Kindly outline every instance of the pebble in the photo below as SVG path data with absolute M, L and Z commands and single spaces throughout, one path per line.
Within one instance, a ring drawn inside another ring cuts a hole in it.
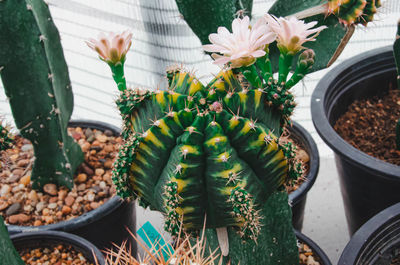
M 98 202 L 91 202 L 90 205 L 91 208 L 94 209 L 98 208 L 100 205 Z
M 105 143 L 108 139 L 109 138 L 105 135 L 101 134 L 102 135 L 98 135 L 96 138 L 96 140 L 97 140 L 102 143 Z
M 42 215 L 44 216 L 48 216 L 50 212 L 51 211 L 47 208 L 44 208 L 42 211 Z
M 300 149 L 296 157 L 301 160 L 305 163 L 309 162 L 310 159 L 308 153 L 305 151 L 301 149 L 301 151 Z
M 92 135 L 88 137 L 87 140 L 87 141 L 91 143 L 92 142 L 93 142 L 95 138 L 94 139 L 94 135 Z
M 81 184 L 77 186 L 77 190 L 80 191 L 82 191 L 86 189 L 86 184 L 85 183 L 81 183 Z
M 93 131 L 89 128 L 86 129 L 84 135 L 85 133 L 86 138 L 89 138 L 90 136 L 94 136 L 94 135 Z
M 21 208 L 21 204 L 17 202 L 18 203 L 13 203 L 6 211 L 6 215 L 9 216 L 16 214 Z
M 0 204 L 0 211 L 4 210 L 5 209 L 9 206 L 9 203 L 5 201 L 1 201 Z
M 0 191 L 0 196 L 4 197 L 10 193 L 11 189 L 12 188 L 8 185 L 3 185 L 3 186 Z
M 93 193 L 89 193 L 87 196 L 87 200 L 92 202 L 92 200 L 93 202 L 95 198 L 95 194 Z
M 36 210 L 37 212 L 41 212 L 45 207 L 46 203 L 45 205 L 45 202 L 40 202 L 36 204 Z
M 91 146 L 90 143 L 86 142 L 85 143 L 81 145 L 81 147 L 82 151 L 86 153 L 88 151 L 89 151 Z
M 40 220 L 35 220 L 33 225 L 35 226 L 39 226 L 43 224 L 42 223 Z
M 66 197 L 68 193 L 68 191 L 63 189 L 61 190 L 59 190 L 58 193 L 58 199 L 60 200 L 64 200 Z
M 33 148 L 32 144 L 25 144 L 21 147 L 21 151 L 26 152 L 32 150 Z
M 51 203 L 49 204 L 48 204 L 47 208 L 50 209 L 55 209 L 57 207 L 57 203 Z
M 103 189 L 107 187 L 106 183 L 103 181 L 102 181 L 99 183 L 99 187 Z
M 32 176 L 28 175 L 23 176 L 20 180 L 19 183 L 24 185 L 25 187 L 28 186 L 29 182 L 30 184 L 30 177 Z
M 83 201 L 85 199 L 81 196 L 78 196 L 75 201 L 77 203 L 79 203 Z
M 82 174 L 78 174 L 77 179 L 76 178 L 77 182 L 82 183 L 86 181 L 87 179 L 87 175 L 84 173 L 80 173 Z
M 114 135 L 114 134 L 110 129 L 109 131 L 108 129 L 104 131 L 104 134 L 109 137 L 115 136 Z
M 19 224 L 24 223 L 30 220 L 31 217 L 25 214 L 19 214 L 15 215 L 11 215 L 8 219 L 8 222 L 12 224 Z
M 107 162 L 104 163 L 104 167 L 107 169 L 111 169 L 113 165 L 113 161 L 109 159 L 105 161 Z
M 83 164 L 82 167 L 83 171 L 88 175 L 89 175 L 89 176 L 94 174 L 94 172 L 90 167 L 85 164 Z
M 308 256 L 307 261 L 307 265 L 320 265 L 320 263 L 316 261 L 315 260 L 313 256 Z
M 31 190 L 29 194 L 28 195 L 28 199 L 29 199 L 34 202 L 36 202 L 38 200 L 38 196 L 36 191 L 35 190 Z
M 97 168 L 95 171 L 95 175 L 97 176 L 101 176 L 105 173 L 104 169 L 100 168 Z
M 106 145 L 103 150 L 108 153 L 110 153 L 114 151 L 114 146 L 110 145 Z
M 57 195 L 58 191 L 57 190 L 57 186 L 55 184 L 47 183 L 49 184 L 45 184 L 43 188 L 44 192 L 48 193 L 49 194 L 54 196 Z
M 75 199 L 75 198 L 71 196 L 67 196 L 65 199 L 65 204 L 68 206 L 70 206 L 74 203 Z
M 70 214 L 72 210 L 71 207 L 64 205 L 62 208 L 62 214 L 66 215 Z
M 29 165 L 30 161 L 29 159 L 22 159 L 18 161 L 17 164 L 18 167 L 22 167 L 23 168 Z
M 7 183 L 11 183 L 10 184 L 17 182 L 20 178 L 22 176 L 18 175 L 12 174 L 7 178 Z

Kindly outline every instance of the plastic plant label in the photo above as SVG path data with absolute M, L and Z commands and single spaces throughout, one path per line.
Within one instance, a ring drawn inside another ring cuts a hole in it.
M 137 231 L 137 233 L 142 239 L 150 249 L 153 249 L 157 251 L 161 249 L 165 260 L 169 259 L 170 255 L 174 253 L 174 251 L 171 245 L 165 242 L 165 241 L 161 234 L 156 230 L 152 224 L 148 221 Z

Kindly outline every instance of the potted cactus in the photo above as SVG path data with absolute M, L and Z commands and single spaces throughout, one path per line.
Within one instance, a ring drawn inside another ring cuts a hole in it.
M 74 175 L 78 167 L 83 161 L 84 155 L 79 144 L 68 134 L 67 129 L 73 108 L 73 95 L 67 65 L 65 61 L 58 31 L 52 20 L 47 4 L 41 0 L 22 0 L 10 1 L 0 2 L 0 67 L 1 78 L 9 101 L 16 125 L 21 136 L 30 141 L 34 150 L 34 159 L 32 172 L 28 177 L 27 183 L 31 182 L 34 195 L 45 192 L 56 199 L 61 195 L 45 187 L 63 186 L 67 193 L 73 186 Z M 110 246 L 110 241 L 120 242 L 125 239 L 125 231 L 124 224 L 134 228 L 134 203 L 123 202 L 117 195 L 98 208 L 73 219 L 49 225 L 29 226 L 9 225 L 10 234 L 32 230 L 56 230 L 69 231 L 84 236 L 96 243 L 99 247 Z M 12 212 L 25 207 L 16 202 L 8 204 L 9 189 L 1 189 L 2 210 Z M 114 135 L 119 135 L 119 130 L 103 124 L 84 123 L 80 122 L 71 125 L 75 127 L 91 127 L 98 130 L 109 130 Z M 1 149 L 10 142 L 6 138 L 2 138 Z M 109 226 L 108 222 L 115 222 L 116 226 Z M 7 133 L 0 127 L 2 136 Z M 56 203 L 52 203 L 55 208 L 60 206 Z
M 92 40 L 89 44 L 110 67 L 114 78 L 121 92 L 117 104 L 124 122 L 123 135 L 125 141 L 114 164 L 113 177 L 119 196 L 137 199 L 141 205 L 162 212 L 165 217 L 165 230 L 176 236 L 181 226 L 195 238 L 206 222 L 204 231 L 210 250 L 219 247 L 223 259 L 222 264 L 299 264 L 295 235 L 291 223 L 291 212 L 283 185 L 294 180 L 301 174 L 302 165 L 295 159 L 292 144 L 282 144 L 279 139 L 283 130 L 290 122 L 290 116 L 296 106 L 290 89 L 304 77 L 315 63 L 315 51 L 303 47 L 307 41 L 313 41 L 320 32 L 340 29 L 342 33 L 340 38 L 335 37 L 331 44 L 345 43 L 344 36 L 350 32 L 354 21 L 349 20 L 349 27 L 341 26 L 337 17 L 333 15 L 327 20 L 332 24 L 316 26 L 317 22 L 305 22 L 294 18 L 280 18 L 267 14 L 250 27 L 250 18 L 242 13 L 230 24 L 233 8 L 227 8 L 232 1 L 176 1 L 186 20 L 192 18 L 198 20 L 189 25 L 201 34 L 211 29 L 198 29 L 197 26 L 225 19 L 224 23 L 213 25 L 212 30 L 217 30 L 218 25 L 226 25 L 232 29 L 232 33 L 225 27 L 219 26 L 218 33 L 209 34 L 210 44 L 203 46 L 223 69 L 207 85 L 203 85 L 191 72 L 179 67 L 172 67 L 167 70 L 168 90 L 126 89 L 123 68 L 125 57 L 120 51 L 125 46 L 123 41 L 113 41 L 104 37 L 99 40 Z M 339 5 L 336 9 L 330 9 L 334 4 L 330 1 L 324 5 L 310 8 L 297 5 L 295 11 L 311 14 L 322 22 L 326 14 L 338 14 Z M 325 67 L 332 59 L 332 52 L 318 60 L 317 69 Z M 289 12 L 279 0 L 271 10 Z M 246 7 L 251 7 L 251 1 L 241 1 L 247 3 Z M 333 50 L 337 53 L 341 49 L 336 46 Z M 274 69 L 279 71 L 276 79 Z M 294 73 L 289 76 L 290 69 Z
M 396 148 L 396 127 L 400 114 L 397 101 L 389 96 L 398 93 L 398 78 L 400 42 L 398 33 L 394 46 L 380 48 L 366 52 L 349 59 L 327 73 L 319 82 L 312 96 L 311 106 L 313 123 L 321 137 L 330 147 L 335 152 L 336 162 L 349 231 L 351 235 L 372 217 L 384 209 L 400 201 L 398 191 L 400 187 L 400 179 L 399 154 Z M 343 132 L 346 124 L 350 125 L 353 138 Z M 378 151 L 389 154 L 386 158 L 391 158 L 392 164 L 382 156 L 378 157 Z M 375 151 L 368 151 L 362 147 L 371 146 Z M 380 121 L 385 121 L 385 126 L 374 125 Z M 360 123 L 367 124 L 366 128 L 360 127 Z M 397 139 L 399 139 L 399 128 L 397 124 Z M 379 131 L 383 132 L 383 137 L 380 137 Z M 354 115 L 355 119 L 351 119 L 349 115 Z M 381 108 L 387 116 L 382 115 Z M 364 107 L 359 106 L 364 103 Z

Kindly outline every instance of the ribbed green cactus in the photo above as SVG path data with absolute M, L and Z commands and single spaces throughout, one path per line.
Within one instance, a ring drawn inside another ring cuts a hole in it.
M 25 264 L 22 260 L 18 253 L 15 249 L 11 240 L 10 240 L 8 232 L 3 219 L 1 215 L 0 218 L 0 264 L 9 265 L 23 265 Z
M 125 143 L 114 166 L 113 179 L 120 196 L 138 198 L 141 204 L 164 213 L 166 217 L 166 230 L 174 234 L 178 233 L 181 221 L 186 232 L 201 230 L 205 217 L 210 230 L 210 244 L 214 244 L 212 234 L 224 227 L 230 227 L 228 235 L 232 244 L 229 253 L 242 252 L 247 255 L 232 254 L 228 259 L 239 261 L 243 264 L 275 264 L 280 259 L 285 264 L 296 264 L 298 256 L 290 222 L 291 214 L 285 192 L 277 192 L 289 178 L 296 179 L 301 173 L 301 168 L 295 161 L 291 145 L 280 145 L 279 139 L 282 129 L 288 122 L 295 105 L 289 89 L 308 72 L 314 61 L 314 52 L 307 50 L 300 55 L 295 74 L 289 78 L 285 77 L 280 83 L 263 70 L 271 68 L 268 54 L 258 59 L 254 65 L 232 70 L 222 70 L 206 87 L 191 73 L 179 68 L 168 69 L 169 90 L 151 92 L 138 89 L 122 91 L 117 103 L 125 123 L 124 129 Z M 283 66 L 282 72 L 286 72 L 292 62 Z M 272 222 L 279 222 L 281 228 L 273 228 Z M 239 245 L 242 240 L 250 240 L 244 247 Z M 280 255 L 283 248 L 289 253 L 285 256 Z M 274 247 L 273 237 L 281 244 Z M 260 254 L 270 250 L 270 255 Z M 259 237 L 262 242 L 255 243 Z
M 28 139 L 32 142 L 36 156 L 31 177 L 34 188 L 41 188 L 47 183 L 53 183 L 71 188 L 73 184 L 73 174 L 78 165 L 83 161 L 83 154 L 79 147 L 67 133 L 67 127 L 73 108 L 73 96 L 68 73 L 68 69 L 64 57 L 58 31 L 53 22 L 46 3 L 41 0 L 6 0 L 0 2 L 0 60 L 1 76 L 12 110 L 16 125 L 22 136 Z
M 354 24 L 360 23 L 365 25 L 372 20 L 377 8 L 381 5 L 379 0 L 276 0 L 270 10 L 264 12 L 284 17 L 293 15 L 308 22 L 311 21 L 319 21 L 318 26 L 325 25 L 329 27 L 320 34 L 318 42 L 309 42 L 304 46 L 308 48 L 313 49 L 316 55 L 316 61 L 311 71 L 316 71 L 325 68 L 333 63 L 343 50 L 354 31 Z M 219 26 L 223 26 L 229 29 L 232 21 L 237 14 L 243 14 L 250 15 L 252 10 L 253 0 L 242 1 L 222 0 L 203 0 L 199 1 L 195 0 L 176 0 L 177 5 L 180 12 L 185 20 L 204 45 L 209 43 L 208 37 L 210 33 L 216 32 Z M 276 46 L 271 45 L 270 50 L 270 58 L 274 65 L 274 71 L 278 70 L 277 63 L 280 54 Z

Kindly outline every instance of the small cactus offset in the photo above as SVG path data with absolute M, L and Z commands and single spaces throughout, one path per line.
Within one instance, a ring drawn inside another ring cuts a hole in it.
M 73 174 L 78 165 L 83 161 L 83 154 L 79 146 L 67 133 L 67 127 L 73 108 L 73 96 L 67 68 L 62 49 L 59 34 L 53 22 L 46 3 L 41 0 L 6 0 L 0 2 L 0 60 L 1 76 L 5 91 L 10 103 L 16 126 L 20 131 L 21 135 L 31 141 L 34 147 L 35 157 L 31 178 L 33 187 L 40 190 L 46 183 L 51 183 L 72 188 L 73 184 Z
M 3 123 L 0 119 L 0 152 L 12 148 L 12 147 L 14 144 L 14 136 L 10 131 L 9 125 L 8 127 L 3 120 Z
M 125 142 L 121 148 L 113 169 L 113 178 L 119 196 L 137 198 L 141 205 L 162 212 L 165 217 L 165 229 L 173 235 L 178 235 L 181 225 L 185 231 L 195 235 L 205 224 L 207 240 L 212 250 L 219 246 L 224 257 L 224 264 L 298 264 L 296 241 L 291 224 L 291 213 L 284 185 L 300 176 L 302 169 L 295 159 L 293 145 L 280 142 L 281 134 L 290 121 L 295 105 L 290 89 L 309 72 L 314 62 L 314 51 L 302 48 L 304 43 L 314 39 L 326 26 L 314 27 L 316 23 L 305 23 L 294 18 L 286 19 L 267 15 L 251 26 L 249 17 L 234 19 L 231 34 L 228 29 L 220 27 L 216 33 L 210 35 L 211 44 L 203 46 L 223 68 L 207 85 L 203 85 L 191 72 L 179 67 L 167 69 L 168 89 L 152 91 L 137 89 L 123 89 L 116 103 L 123 118 Z M 268 46 L 276 40 L 280 52 L 278 78 L 273 75 L 274 64 L 270 61 Z M 106 40 L 92 41 L 92 48 L 98 52 L 98 46 Z M 114 77 L 119 74 L 111 67 Z M 295 73 L 288 76 L 291 69 Z M 241 43 L 241 50 L 236 49 Z

